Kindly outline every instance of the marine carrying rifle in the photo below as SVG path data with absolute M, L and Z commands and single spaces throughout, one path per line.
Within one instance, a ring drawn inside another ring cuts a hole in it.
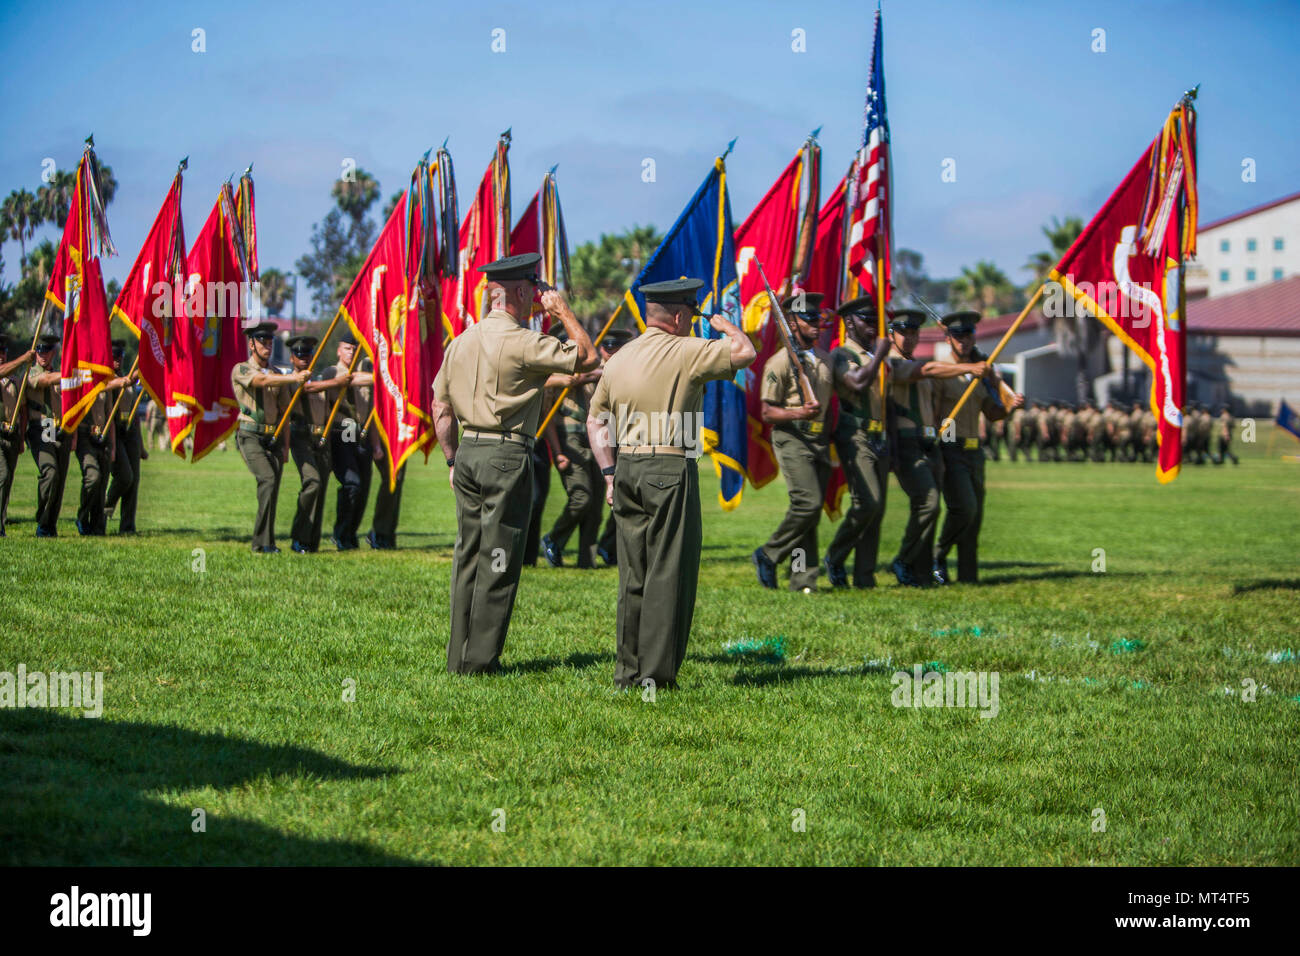
M 798 382 L 805 404 L 816 404 L 815 394 L 794 345 L 793 333 L 766 276 L 761 262 L 756 257 L 755 262 L 771 303 L 773 316 L 776 320 L 778 333 L 791 364 L 792 369 L 796 372 Z

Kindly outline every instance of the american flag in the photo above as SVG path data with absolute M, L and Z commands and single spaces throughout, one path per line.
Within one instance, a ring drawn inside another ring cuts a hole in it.
M 876 274 L 882 276 L 885 283 L 885 298 L 889 297 L 891 229 L 887 189 L 890 179 L 890 138 L 886 112 L 881 11 L 876 9 L 870 77 L 867 90 L 862 144 L 855 162 L 850 201 L 851 221 L 848 262 L 849 272 L 857 279 L 863 294 L 876 295 Z

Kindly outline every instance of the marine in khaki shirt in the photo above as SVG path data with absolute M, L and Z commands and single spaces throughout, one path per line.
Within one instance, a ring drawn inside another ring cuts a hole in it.
M 19 352 L 20 343 L 0 334 L 0 537 L 5 536 L 8 503 L 18 460 L 23 447 L 23 433 L 25 425 L 25 410 L 18 407 L 18 395 L 23 377 L 23 367 L 34 358 L 34 351 Z
M 350 385 L 327 388 L 324 394 L 326 403 L 331 409 L 337 406 L 327 439 L 330 450 L 330 465 L 338 486 L 333 530 L 330 540 L 339 551 L 359 548 L 358 531 L 370 488 L 373 461 L 380 443 L 373 428 L 368 427 L 373 406 L 373 370 L 369 359 L 357 357 L 357 343 L 350 329 L 336 345 L 337 364 L 321 372 L 325 380 L 339 380 L 351 370 Z
M 709 381 L 727 379 L 755 360 L 753 343 L 733 324 L 717 314 L 708 321 L 725 338 L 690 337 L 702 280 L 682 279 L 644 285 L 646 332 L 610 358 L 593 397 L 587 422 L 589 443 L 606 478 L 606 500 L 614 507 L 619 579 L 615 681 L 617 687 L 674 687 L 685 655 L 694 610 L 702 533 L 698 484 L 699 427 L 704 387 Z M 613 444 L 619 448 L 615 465 Z
M 810 593 L 815 589 L 821 567 L 818 552 L 817 530 L 830 472 L 830 414 L 834 383 L 830 356 L 816 344 L 820 331 L 822 294 L 802 293 L 786 298 L 781 307 L 790 324 L 797 356 L 793 360 L 785 347 L 779 348 L 768 358 L 763 371 L 760 394 L 762 420 L 771 425 L 773 451 L 786 483 L 789 502 L 783 519 L 764 545 L 755 550 L 752 555 L 761 586 L 776 588 L 778 566 L 790 560 L 790 589 Z M 804 383 L 811 389 L 811 401 L 804 391 Z
M 311 373 L 301 387 L 301 394 L 289 412 L 289 449 L 300 477 L 300 490 L 291 531 L 291 549 L 298 554 L 315 553 L 319 548 L 331 461 L 331 447 L 324 431 L 331 409 L 329 392 L 349 388 L 352 376 L 346 367 Z M 295 374 L 308 373 L 319 344 L 316 336 L 300 335 L 287 340 Z
M 986 367 L 984 362 L 960 363 L 916 360 L 913 356 L 926 315 L 918 309 L 898 309 L 893 312 L 889 327 L 894 347 L 901 357 L 890 360 L 888 372 L 890 413 L 897 451 L 894 469 L 909 501 L 909 518 L 898 551 L 889 568 L 901 586 L 920 587 L 933 582 L 933 550 L 939 507 L 942 478 L 942 463 L 937 446 L 937 419 L 935 401 L 935 380 L 972 374 L 982 377 Z
M 26 405 L 27 444 L 38 470 L 36 537 L 57 537 L 57 520 L 61 508 L 73 437 L 60 427 L 62 419 L 60 385 L 61 377 L 57 360 L 58 335 L 46 333 L 40 337 L 35 348 L 35 361 L 27 371 L 25 389 L 20 385 Z
M 935 544 L 932 577 L 936 584 L 949 584 L 947 555 L 954 546 L 957 550 L 959 583 L 978 583 L 978 540 L 984 511 L 986 456 L 979 438 L 982 418 L 994 422 L 1004 420 L 1011 409 L 1023 407 L 1024 396 L 1002 389 L 1000 380 L 992 366 L 986 366 L 983 376 L 968 399 L 952 414 L 971 381 L 972 375 L 935 379 L 936 409 L 943 430 L 938 443 L 943 460 L 942 491 L 947 511 Z M 983 357 L 975 345 L 975 331 L 981 315 L 974 311 L 958 311 L 943 317 L 951 365 L 983 363 Z
M 239 406 L 238 427 L 236 444 L 242 458 L 256 480 L 257 507 L 252 545 L 252 553 L 279 553 L 274 536 L 275 511 L 284 460 L 287 435 L 274 436 L 278 422 L 290 399 L 291 389 L 306 380 L 309 374 L 305 369 L 291 374 L 277 373 L 270 364 L 275 328 L 274 323 L 264 322 L 245 330 L 249 349 L 249 360 L 235 366 L 231 374 L 233 394 Z
M 873 296 L 865 296 L 847 302 L 837 310 L 845 322 L 846 341 L 831 353 L 832 378 L 839 401 L 839 419 L 835 426 L 833 438 L 850 494 L 850 505 L 827 550 L 825 566 L 832 587 L 841 588 L 850 586 L 845 561 L 854 556 L 852 586 L 860 588 L 874 588 L 881 522 L 883 518 L 889 465 L 879 373 L 893 345 L 887 337 L 877 339 L 878 320 Z
M 489 673 L 498 670 L 517 591 L 532 507 L 533 463 L 531 452 L 539 426 L 543 388 L 551 373 L 587 372 L 598 365 L 599 355 L 561 293 L 540 282 L 537 273 L 540 255 L 529 253 L 503 258 L 479 268 L 486 277 L 490 312 L 451 341 L 433 384 L 435 431 L 449 466 L 449 477 L 457 502 L 457 534 L 452 573 L 447 668 L 452 674 Z M 526 327 L 539 289 L 542 305 L 551 318 L 562 323 L 569 340 L 566 344 Z

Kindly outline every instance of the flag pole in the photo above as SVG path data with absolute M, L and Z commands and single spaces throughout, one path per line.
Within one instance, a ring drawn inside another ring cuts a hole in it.
M 542 422 L 535 438 L 541 439 L 554 416 L 571 390 L 572 386 L 565 386 L 554 404 Z M 624 304 L 621 304 L 614 310 L 596 338 L 593 342 L 593 348 L 598 348 L 601 342 L 622 310 Z
M 42 330 L 49 299 L 43 297 L 42 305 L 34 332 L 30 350 L 34 351 Z M 15 404 L 14 414 L 8 423 L 8 428 L 12 429 L 23 406 L 22 403 L 28 376 L 24 375 L 20 385 Z
M 332 334 L 342 313 L 341 308 L 336 314 L 325 334 L 320 340 L 306 371 L 313 372 L 326 343 Z M 306 383 L 305 380 L 299 383 L 272 436 L 273 440 L 278 438 Z
M 994 363 L 1002 350 L 1008 343 L 1030 311 L 1034 308 L 1046 289 L 1046 280 L 1039 285 L 1036 292 L 990 354 L 985 361 L 990 365 Z M 978 384 L 981 379 L 973 377 L 963 393 L 941 425 L 941 429 L 947 429 Z
M 109 412 L 108 419 L 111 422 L 116 414 L 126 388 L 122 388 L 118 390 L 118 396 Z M 139 357 L 138 352 L 131 369 L 127 374 L 128 379 L 135 374 L 138 367 Z
M 323 429 L 319 445 L 323 448 L 328 438 L 330 428 L 349 386 L 343 386 L 339 391 Z M 348 367 L 348 375 L 352 374 L 364 350 L 359 345 L 354 348 L 354 356 Z

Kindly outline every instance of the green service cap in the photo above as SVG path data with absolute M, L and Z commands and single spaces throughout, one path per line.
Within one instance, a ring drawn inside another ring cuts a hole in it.
M 536 280 L 541 254 L 534 252 L 504 257 L 480 267 L 478 271 L 495 281 Z
M 901 332 L 919 329 L 924 323 L 926 319 L 926 313 L 919 309 L 902 308 L 893 310 L 889 313 L 890 319 L 888 326 L 890 331 Z
M 704 285 L 704 280 L 692 278 L 677 279 L 652 283 L 640 286 L 640 291 L 648 303 L 655 303 L 663 305 L 696 305 L 698 300 L 697 293 Z
M 974 333 L 975 328 L 981 317 L 979 312 L 972 310 L 961 310 L 944 315 L 940 320 L 950 334 Z

